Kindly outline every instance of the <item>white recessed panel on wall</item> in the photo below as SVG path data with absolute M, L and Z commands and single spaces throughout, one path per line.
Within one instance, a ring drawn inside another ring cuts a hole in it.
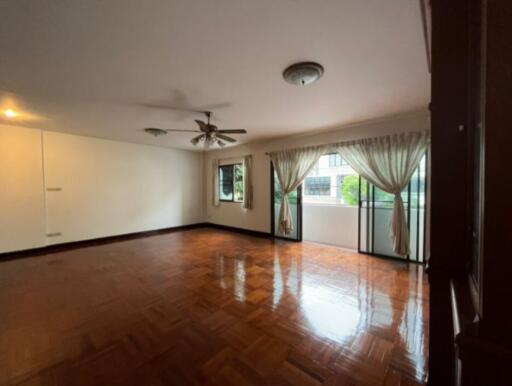
M 45 215 L 43 181 L 41 130 L 12 126 L 0 125 L 0 253 L 41 247 L 45 245 Z

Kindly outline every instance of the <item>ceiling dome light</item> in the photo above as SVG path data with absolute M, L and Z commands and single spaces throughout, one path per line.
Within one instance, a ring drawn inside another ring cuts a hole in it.
M 320 79 L 324 72 L 324 68 L 320 64 L 313 62 L 300 62 L 302 63 L 297 63 L 290 66 L 283 71 L 283 76 L 286 81 L 291 84 L 303 86 L 311 84 L 315 82 Z

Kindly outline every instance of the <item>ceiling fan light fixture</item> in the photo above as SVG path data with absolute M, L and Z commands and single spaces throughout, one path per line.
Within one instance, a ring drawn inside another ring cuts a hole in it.
M 209 135 L 207 134 L 204 139 L 205 143 L 211 146 L 211 145 L 215 144 L 217 140 L 216 140 L 215 136 Z
M 204 111 L 207 121 L 205 122 L 197 119 L 193 120 L 198 124 L 199 128 L 194 130 L 180 129 L 174 129 L 146 128 L 143 131 L 156 137 L 165 135 L 169 132 L 187 132 L 202 133 L 190 140 L 190 144 L 196 146 L 200 143 L 203 143 L 205 150 L 216 144 L 220 147 L 225 147 L 229 143 L 234 143 L 238 141 L 227 134 L 245 134 L 248 132 L 244 129 L 231 129 L 219 130 L 216 125 L 211 124 L 210 120 L 212 113 L 209 111 Z
M 301 62 L 293 64 L 285 69 L 283 73 L 283 77 L 288 83 L 296 85 L 303 86 L 309 85 L 319 80 L 322 76 L 324 72 L 323 66 L 315 62 Z

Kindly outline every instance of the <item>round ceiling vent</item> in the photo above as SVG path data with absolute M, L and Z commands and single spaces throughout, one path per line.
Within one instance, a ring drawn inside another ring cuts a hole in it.
M 324 68 L 320 64 L 313 62 L 300 62 L 302 63 L 297 63 L 290 66 L 284 70 L 283 75 L 284 79 L 289 83 L 297 85 L 303 86 L 311 84 L 317 81 L 322 76 L 324 72 Z

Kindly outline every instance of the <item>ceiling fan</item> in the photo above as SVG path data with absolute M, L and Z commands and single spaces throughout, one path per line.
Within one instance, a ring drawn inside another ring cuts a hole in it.
M 201 134 L 191 139 L 191 143 L 197 146 L 200 142 L 204 142 L 205 146 L 208 147 L 217 143 L 221 147 L 225 146 L 227 141 L 233 143 L 237 140 L 224 134 L 244 134 L 248 132 L 244 129 L 236 129 L 220 130 L 214 125 L 209 122 L 212 114 L 210 111 L 204 111 L 205 116 L 207 117 L 207 121 L 195 120 L 199 127 L 199 130 L 170 129 L 150 128 L 145 128 L 144 131 L 154 136 L 166 135 L 169 132 L 196 132 Z

